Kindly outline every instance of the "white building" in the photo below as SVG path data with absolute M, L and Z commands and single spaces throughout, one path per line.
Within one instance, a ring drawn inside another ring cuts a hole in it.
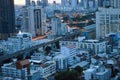
M 100 67 L 96 66 L 91 66 L 89 69 L 85 70 L 84 74 L 85 80 L 89 80 L 95 77 L 95 73 L 96 73 L 98 68 Z
M 46 7 L 46 11 L 49 11 L 47 12 L 56 10 L 65 11 L 72 11 L 73 9 L 73 8 L 70 4 L 69 2 L 64 5 L 66 6 L 61 5 L 53 4 Z M 77 7 L 77 9 L 81 10 L 82 8 L 81 7 Z
M 16 69 L 16 67 L 10 63 L 11 64 L 5 64 L 1 67 L 3 76 L 17 78 L 22 79 L 26 79 L 28 75 L 27 74 L 27 68 L 25 68 L 21 70 Z M 14 66 L 14 67 L 13 68 L 13 66 Z
M 25 0 L 25 2 L 26 6 L 30 6 L 30 0 Z
M 66 26 L 68 26 L 67 23 L 61 23 L 61 35 L 65 35 L 68 31 L 68 27 Z
M 105 38 L 106 36 L 107 35 L 111 33 L 115 33 L 118 34 L 119 38 L 120 36 L 120 22 L 119 24 L 120 20 L 120 15 L 119 17 L 120 13 L 120 9 L 108 8 L 100 8 L 98 12 L 96 12 L 96 37 L 97 39 L 101 38 Z
M 56 56 L 55 55 L 54 59 L 56 63 L 56 69 L 59 70 L 63 70 L 68 68 L 68 58 L 69 56 L 64 54 L 60 54 Z
M 101 68 L 96 74 L 96 78 L 100 80 L 110 80 L 111 76 L 111 72 L 110 69 Z
M 41 0 L 41 2 L 43 7 L 46 7 L 48 4 L 48 0 Z M 40 0 L 39 0 L 39 1 L 40 1 Z
M 23 21 L 24 19 L 24 23 L 22 27 L 22 31 L 31 33 L 33 37 L 40 36 L 40 35 L 44 35 L 46 28 L 46 23 L 45 25 L 46 20 L 46 16 L 44 12 L 42 7 L 38 5 L 36 5 L 34 1 L 33 1 L 31 6 L 26 7 L 23 9 L 24 15 L 23 19 L 24 17 Z
M 65 46 L 72 45 L 76 48 L 80 47 L 79 46 L 78 41 L 76 40 L 61 40 L 59 44 L 60 44 L 60 47 Z
M 68 32 L 67 25 L 66 23 L 62 23 L 61 19 L 56 17 L 52 18 L 50 26 L 51 26 L 51 35 L 66 35 L 64 34 Z
M 70 0 L 71 5 L 74 9 L 78 6 L 78 2 L 77 1 L 79 0 Z
M 119 8 L 120 10 L 120 0 L 110 0 L 111 4 L 111 7 L 115 8 Z
M 85 70 L 84 75 L 85 73 L 84 78 L 85 76 L 85 80 L 97 79 L 100 80 L 110 80 L 111 74 L 111 70 L 104 67 L 97 66 L 93 66 L 93 64 L 89 69 Z
M 61 49 L 61 54 L 66 55 L 68 55 L 69 56 L 68 61 L 68 66 L 70 66 L 74 64 L 75 64 L 76 60 L 75 62 L 75 56 L 77 55 L 77 51 L 75 47 L 73 45 L 69 45 L 67 46 L 62 46 Z
M 31 60 L 36 60 L 41 61 L 45 59 L 45 56 L 41 53 L 36 53 L 36 52 L 31 56 Z
M 106 51 L 106 41 L 92 40 L 82 40 L 84 41 L 80 42 L 79 43 L 80 48 L 84 49 L 88 49 L 92 50 L 94 54 L 103 53 L 107 52 Z
M 33 80 L 39 80 L 41 78 L 40 73 L 39 71 L 34 70 L 30 68 L 30 64 L 28 58 L 27 60 L 17 61 L 14 59 L 14 62 L 13 62 L 6 64 L 5 64 L 1 67 L 3 80 L 30 80 L 28 79 Z
M 82 0 L 83 2 L 83 6 L 86 10 L 89 6 L 89 0 Z
M 41 78 L 46 78 L 51 75 L 55 73 L 56 73 L 56 63 L 52 61 L 47 61 L 47 62 L 40 64 L 32 64 L 31 66 L 31 70 L 38 71 L 39 71 Z
M 52 31 L 52 35 L 60 35 L 62 33 L 61 28 L 61 20 L 59 18 L 55 17 L 53 19 L 52 17 L 51 23 Z
M 76 68 L 78 66 L 82 67 L 84 69 L 88 68 L 89 64 L 89 62 L 85 61 L 81 61 L 83 62 L 80 62 L 76 64 L 75 64 L 69 68 L 73 69 L 71 68 Z
M 66 5 L 70 5 L 70 0 L 61 0 L 61 5 L 66 6 Z
M 2 43 L 4 44 L 2 44 L 4 47 L 6 52 L 9 53 L 15 52 L 26 48 L 31 47 L 32 37 L 32 35 L 28 33 L 20 33 L 22 32 L 19 33 L 12 37 L 8 38 L 8 40 Z
M 28 68 L 26 67 L 22 68 L 24 67 L 20 68 L 17 68 L 17 64 L 16 61 L 11 63 L 5 64 L 1 67 L 3 77 L 7 77 L 16 78 L 23 80 L 28 80 Z M 29 62 L 26 60 L 22 62 L 21 61 L 19 67 L 23 66 L 21 65 L 26 65 L 27 63 L 27 66 Z

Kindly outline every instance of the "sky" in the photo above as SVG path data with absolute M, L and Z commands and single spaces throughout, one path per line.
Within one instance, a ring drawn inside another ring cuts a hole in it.
M 14 3 L 17 5 L 24 5 L 25 4 L 25 0 L 14 0 Z M 48 0 L 50 4 L 51 3 L 54 1 L 57 1 L 55 2 L 60 3 L 60 0 Z M 37 0 L 35 0 L 35 1 L 36 1 Z

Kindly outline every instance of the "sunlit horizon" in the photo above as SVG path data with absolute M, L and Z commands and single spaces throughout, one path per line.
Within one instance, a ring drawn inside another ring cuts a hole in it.
M 14 0 L 15 5 L 25 5 L 25 0 Z M 53 3 L 51 2 L 56 1 L 58 3 L 60 3 L 61 0 L 48 0 L 49 3 Z M 35 1 L 36 1 L 38 0 L 33 0 Z M 32 1 L 32 0 L 31 0 L 31 1 Z

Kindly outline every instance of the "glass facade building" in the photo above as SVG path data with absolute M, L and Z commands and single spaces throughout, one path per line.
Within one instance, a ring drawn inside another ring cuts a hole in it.
M 15 33 L 15 19 L 14 6 L 14 0 L 0 0 L 0 39 L 6 39 L 11 36 Z

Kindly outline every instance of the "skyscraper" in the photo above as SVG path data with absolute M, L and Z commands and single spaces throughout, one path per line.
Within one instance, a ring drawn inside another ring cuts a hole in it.
M 110 0 L 104 0 L 103 5 L 105 7 L 111 6 L 110 5 Z
M 15 16 L 14 13 L 15 15 L 14 10 L 14 0 L 0 0 L 0 39 L 6 39 L 11 36 L 15 33 Z
M 111 7 L 116 8 L 120 8 L 120 0 L 110 0 Z
M 23 16 L 24 20 L 23 18 L 24 22 L 22 27 L 22 31 L 24 32 L 28 32 L 32 34 L 32 38 L 33 37 L 44 35 L 45 31 L 45 26 L 44 28 L 45 23 L 43 23 L 47 20 L 45 20 L 46 18 L 42 7 L 40 6 L 38 5 L 40 4 L 36 4 L 35 1 L 32 1 L 31 5 L 29 7 L 25 7 L 23 11 L 24 11 L 24 18 Z
M 83 0 L 83 4 L 85 9 L 87 9 L 89 6 L 89 0 Z
M 77 8 L 76 7 L 78 4 L 77 0 L 70 0 L 71 5 L 73 8 Z
M 96 37 L 97 39 L 101 38 L 105 38 L 107 36 L 112 33 L 114 33 L 118 34 L 119 38 L 120 36 L 120 22 L 119 24 L 120 20 L 120 9 L 108 8 L 101 8 L 101 10 L 100 8 L 98 12 L 96 12 Z
M 68 5 L 70 6 L 72 3 L 71 2 L 72 0 L 61 0 L 61 5 L 65 6 L 69 6 Z M 73 0 L 74 1 L 76 2 L 77 1 Z
M 30 6 L 30 0 L 26 0 L 25 3 L 26 1 L 26 6 Z
M 41 0 L 43 7 L 44 7 L 48 5 L 48 0 Z
M 103 4 L 104 0 L 98 0 L 98 7 L 103 7 Z

